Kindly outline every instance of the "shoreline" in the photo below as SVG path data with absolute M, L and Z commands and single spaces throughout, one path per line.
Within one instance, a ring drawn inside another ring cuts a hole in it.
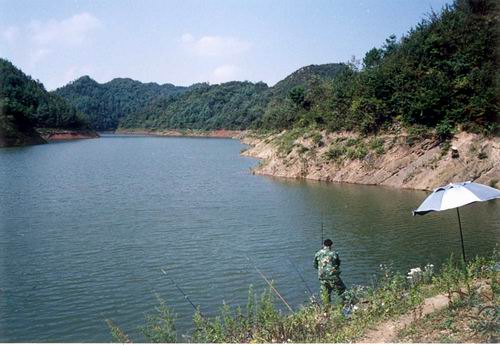
M 407 134 L 386 133 L 376 136 L 362 137 L 358 134 L 349 132 L 329 133 L 324 132 L 304 133 L 288 138 L 292 133 L 288 131 L 261 136 L 249 130 L 151 130 L 141 129 L 131 130 L 120 129 L 113 131 L 103 131 L 102 134 L 115 134 L 164 137 L 182 137 L 235 139 L 248 146 L 241 151 L 241 155 L 258 159 L 259 163 L 250 169 L 252 174 L 287 179 L 382 186 L 404 189 L 429 191 L 452 182 L 469 180 L 497 187 L 500 180 L 500 168 L 494 164 L 500 159 L 500 139 L 496 137 L 490 138 L 464 132 L 458 133 L 447 144 L 448 148 L 434 138 L 421 138 L 411 142 Z M 41 128 L 37 130 L 45 141 L 60 141 L 99 138 L 99 134 L 92 130 L 64 130 Z M 356 150 L 364 150 L 364 157 L 353 157 L 345 153 L 354 148 L 348 141 L 356 142 Z M 452 145 L 459 150 L 459 158 L 453 158 L 449 149 Z M 343 153 L 338 156 L 326 158 L 332 152 L 332 148 Z M 373 140 L 378 140 L 379 153 L 371 147 Z M 288 145 L 284 151 L 284 139 Z
M 200 131 L 202 130 L 166 130 L 158 131 L 142 129 L 135 130 L 131 129 L 118 129 L 111 133 L 117 134 L 136 135 L 152 136 L 163 137 L 189 137 L 212 138 L 218 138 L 241 139 L 245 135 L 246 131 L 240 130 L 226 130 L 222 129 L 218 130 Z
M 405 189 L 429 191 L 452 182 L 472 181 L 498 188 L 500 177 L 500 167 L 494 163 L 500 161 L 500 137 L 488 138 L 475 134 L 463 132 L 457 134 L 449 142 L 441 143 L 436 138 L 422 138 L 410 141 L 409 135 L 389 133 L 376 136 L 362 137 L 352 132 L 330 133 L 321 132 L 311 133 L 303 133 L 290 139 L 290 132 L 284 131 L 277 134 L 259 136 L 254 133 L 248 133 L 240 141 L 249 146 L 241 155 L 259 159 L 260 163 L 251 169 L 252 174 L 290 179 L 383 186 Z M 451 147 L 458 149 L 458 157 L 452 156 Z M 359 156 L 355 156 L 359 152 L 364 152 Z
M 101 137 L 96 131 L 90 130 L 62 130 L 54 129 L 38 128 L 37 131 L 43 139 L 48 142 L 53 141 L 73 140 L 88 139 L 93 139 Z

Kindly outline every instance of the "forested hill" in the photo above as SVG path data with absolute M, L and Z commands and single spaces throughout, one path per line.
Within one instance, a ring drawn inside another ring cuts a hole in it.
M 120 122 L 121 129 L 188 129 L 208 130 L 223 129 L 240 129 L 257 128 L 262 126 L 262 118 L 272 110 L 275 103 L 286 103 L 295 91 L 304 92 L 319 82 L 332 81 L 337 73 L 346 68 L 344 64 L 326 64 L 306 66 L 293 73 L 270 89 L 265 83 L 237 82 L 230 82 L 216 85 L 200 84 L 193 85 L 191 89 L 178 96 L 165 98 L 149 106 L 129 115 Z
M 45 142 L 34 128 L 79 129 L 88 129 L 89 125 L 78 113 L 75 109 L 58 96 L 47 92 L 42 84 L 28 76 L 8 61 L 0 58 L 0 147 L 40 143 Z
M 245 122 L 241 117 L 246 112 L 239 112 L 238 123 L 231 122 L 232 116 L 222 116 L 226 121 L 209 121 L 206 127 L 208 113 L 217 115 L 219 108 L 232 110 L 218 103 L 222 98 L 211 98 L 219 93 L 214 90 L 225 90 L 225 86 L 206 86 L 203 92 L 197 91 L 187 96 L 157 104 L 155 111 L 139 112 L 141 120 L 127 121 L 122 124 L 128 126 L 167 128 L 173 126 L 200 128 L 211 128 L 218 126 L 229 128 L 244 128 L 247 124 L 254 128 L 278 130 L 296 128 L 313 127 L 330 131 L 351 130 L 366 133 L 373 133 L 381 130 L 406 128 L 412 135 L 423 136 L 433 133 L 445 139 L 457 131 L 468 131 L 489 134 L 498 134 L 499 125 L 500 71 L 498 64 L 499 42 L 498 2 L 493 0 L 456 0 L 453 4 L 445 7 L 438 13 L 431 12 L 402 38 L 391 36 L 378 48 L 374 48 L 367 52 L 362 61 L 345 64 L 328 64 L 301 68 L 263 93 L 263 97 L 248 97 L 245 107 L 252 109 Z M 259 104 L 252 108 L 248 102 L 258 100 Z M 232 106 L 239 104 L 233 101 Z
M 498 133 L 500 86 L 498 59 L 499 41 L 498 5 L 496 0 L 456 0 L 453 4 L 445 7 L 438 13 L 431 12 L 402 38 L 391 36 L 378 48 L 374 48 L 367 52 L 362 61 L 343 64 L 312 65 L 301 68 L 269 89 L 264 83 L 233 82 L 216 85 L 198 84 L 186 89 L 170 85 L 144 84 L 127 79 L 117 79 L 101 85 L 86 76 L 56 91 L 88 116 L 96 129 L 130 128 L 151 129 L 237 129 L 256 128 L 271 130 L 312 127 L 329 131 L 350 130 L 367 134 L 383 130 L 404 128 L 419 136 L 433 133 L 445 138 L 460 130 L 487 133 Z
M 271 89 L 272 95 L 276 97 L 278 96 L 287 97 L 292 89 L 296 87 L 301 87 L 305 89 L 309 89 L 319 82 L 328 82 L 334 80 L 338 73 L 347 68 L 347 65 L 342 63 L 328 63 L 330 64 L 313 65 L 309 65 L 301 68 L 289 75 L 285 78 L 274 85 Z
M 103 84 L 98 83 L 89 77 L 85 76 L 65 86 L 54 91 L 55 94 L 62 97 L 84 114 L 94 128 L 98 130 L 112 130 L 116 129 L 121 118 L 137 111 L 164 97 L 181 93 L 188 88 L 176 86 L 169 84 L 143 83 L 127 78 L 117 78 Z
M 263 83 L 239 82 L 235 81 L 216 85 L 200 84 L 193 85 L 190 90 L 177 96 L 168 97 L 124 118 L 120 125 L 122 129 L 130 128 L 153 129 L 195 129 L 199 130 L 230 129 L 246 129 L 262 116 L 268 101 L 269 94 L 267 85 Z
M 353 130 L 367 133 L 393 127 L 398 128 L 402 126 L 417 133 L 428 133 L 433 131 L 444 138 L 457 130 L 491 133 L 498 133 L 500 88 L 499 61 L 499 25 L 498 0 L 456 0 L 453 5 L 445 7 L 440 14 L 431 13 L 406 35 L 399 40 L 391 35 L 380 48 L 374 48 L 367 52 L 361 64 L 354 63 L 338 73 L 334 80 L 317 83 L 307 90 L 296 89 L 290 94 L 292 102 L 282 102 L 267 110 L 261 126 L 265 128 L 281 129 L 285 128 L 314 126 L 331 131 L 342 130 Z

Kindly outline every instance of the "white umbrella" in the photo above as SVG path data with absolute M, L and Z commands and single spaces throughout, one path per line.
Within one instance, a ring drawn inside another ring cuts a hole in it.
M 486 201 L 498 198 L 500 198 L 500 190 L 480 184 L 467 181 L 469 182 L 451 183 L 449 185 L 437 188 L 429 195 L 419 207 L 419 208 L 413 211 L 413 215 L 422 215 L 434 211 L 441 211 L 456 208 L 457 212 L 462 248 L 464 263 L 466 260 L 465 253 L 462 230 L 459 211 L 459 207 L 472 203 L 480 201 Z

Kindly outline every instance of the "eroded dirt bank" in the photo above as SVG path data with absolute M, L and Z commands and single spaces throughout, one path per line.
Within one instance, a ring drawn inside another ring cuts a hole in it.
M 288 178 L 300 178 L 324 181 L 391 186 L 399 188 L 430 190 L 451 182 L 474 181 L 488 185 L 497 185 L 500 178 L 500 137 L 488 138 L 475 134 L 461 132 L 448 142 L 441 143 L 435 138 L 417 139 L 405 134 L 386 134 L 374 137 L 364 137 L 348 132 L 329 134 L 322 132 L 316 132 L 300 135 L 285 131 L 271 136 L 260 136 L 248 132 L 241 141 L 250 146 L 242 155 L 261 159 L 260 164 L 252 170 L 256 174 Z

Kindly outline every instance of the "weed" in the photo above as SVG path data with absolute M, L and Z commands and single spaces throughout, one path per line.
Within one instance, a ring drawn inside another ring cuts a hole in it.
M 500 314 L 500 307 L 497 305 L 493 306 L 485 306 L 480 309 L 478 313 L 478 316 L 474 318 L 470 324 L 471 329 L 482 336 L 487 338 L 488 342 L 498 342 L 494 340 L 497 340 L 500 336 L 500 321 L 498 317 Z
M 286 132 L 276 139 L 277 141 L 278 152 L 284 156 L 286 156 L 291 153 L 295 145 L 295 141 L 303 134 L 301 129 L 297 128 Z
M 106 322 L 110 330 L 111 335 L 114 342 L 123 343 L 131 343 L 131 341 L 127 334 L 118 326 L 111 320 L 106 318 Z
M 385 142 L 384 139 L 376 137 L 369 141 L 369 146 L 371 150 L 374 150 L 377 155 L 381 155 L 385 153 L 384 146 Z
M 324 144 L 322 140 L 323 138 L 320 132 L 315 132 L 311 137 L 313 144 L 319 147 L 323 146 Z
M 359 144 L 360 140 L 359 138 L 348 138 L 346 141 L 345 146 L 350 147 L 355 146 Z
M 478 258 L 471 260 L 466 267 L 452 257 L 443 266 L 440 273 L 435 275 L 433 266 L 429 264 L 422 269 L 411 271 L 412 281 L 398 273 L 394 273 L 389 265 L 381 265 L 379 277 L 373 287 L 355 287 L 345 293 L 342 300 L 332 305 L 312 303 L 301 306 L 295 313 L 283 314 L 276 306 L 276 301 L 270 289 L 265 290 L 257 301 L 251 285 L 248 292 L 248 299 L 245 310 L 239 307 L 233 309 L 224 303 L 215 317 L 203 317 L 198 308 L 193 317 L 194 329 L 190 340 L 199 343 L 217 343 L 221 342 L 246 343 L 298 342 L 303 343 L 336 342 L 352 342 L 357 340 L 369 326 L 384 319 L 393 317 L 412 311 L 416 319 L 420 317 L 422 311 L 420 307 L 425 296 L 431 292 L 444 291 L 455 297 L 450 308 L 438 314 L 439 320 L 433 320 L 431 316 L 420 320 L 427 330 L 447 330 L 446 334 L 437 332 L 445 341 L 462 339 L 456 335 L 462 329 L 461 318 L 463 308 L 480 308 L 469 327 L 479 334 L 494 340 L 498 333 L 498 306 L 484 305 L 473 288 L 474 282 L 480 279 L 491 279 L 491 288 L 497 295 L 500 288 L 498 273 L 494 271 L 495 258 L 488 259 Z M 175 341 L 175 331 L 173 315 L 162 300 L 154 315 L 146 317 L 146 326 L 141 329 L 149 342 L 164 342 Z M 131 341 L 118 327 L 108 321 L 114 341 L 127 342 Z M 422 336 L 421 329 L 413 327 L 400 334 L 412 338 Z
M 451 149 L 451 144 L 449 140 L 442 142 L 441 147 L 441 157 L 443 157 L 447 155 L 449 151 L 450 147 Z
M 346 148 L 345 147 L 340 145 L 332 144 L 328 149 L 325 154 L 325 157 L 329 160 L 333 160 L 339 162 L 340 162 L 342 157 L 344 156 L 346 152 Z
M 297 152 L 301 155 L 309 151 L 309 148 L 306 147 L 300 144 L 298 146 Z
M 160 305 L 154 309 L 156 309 L 156 314 L 149 314 L 145 316 L 146 321 L 146 325 L 140 328 L 141 331 L 148 341 L 154 343 L 172 343 L 176 342 L 176 332 L 174 320 L 175 320 L 175 316 L 171 310 L 166 305 L 164 300 L 157 296 Z
M 361 160 L 365 158 L 368 153 L 367 149 L 361 144 L 358 144 L 358 145 L 353 148 L 354 147 L 348 147 L 346 154 L 349 159 L 354 160 L 356 159 Z
M 430 137 L 432 133 L 430 132 L 429 128 L 428 128 L 424 126 L 415 125 L 408 128 L 408 135 L 406 139 L 406 143 L 410 146 L 412 146 L 417 142 L 425 138 L 426 138 Z

